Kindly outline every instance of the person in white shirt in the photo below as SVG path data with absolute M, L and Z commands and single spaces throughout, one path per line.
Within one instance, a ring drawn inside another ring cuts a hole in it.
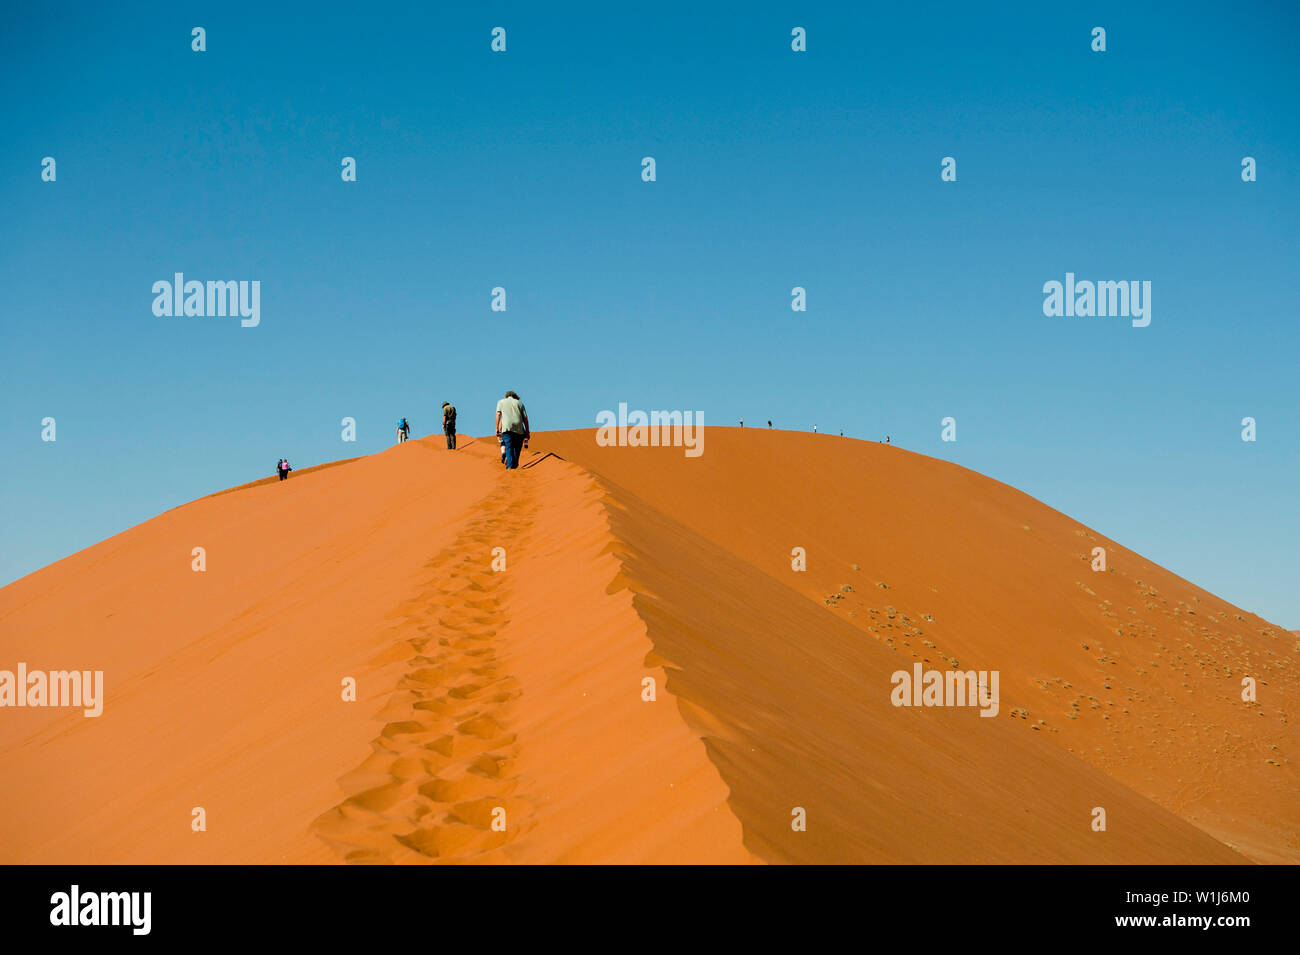
M 496 433 L 504 451 L 504 464 L 507 469 L 517 469 L 521 449 L 528 439 L 530 431 L 526 409 L 516 393 L 512 390 L 506 392 L 504 397 L 498 401 L 496 409 Z

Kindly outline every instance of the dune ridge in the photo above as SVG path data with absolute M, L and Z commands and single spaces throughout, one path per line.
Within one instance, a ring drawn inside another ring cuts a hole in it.
M 450 545 L 428 562 L 429 576 L 416 594 L 393 612 L 405 623 L 396 632 L 390 655 L 406 667 L 381 713 L 386 723 L 371 744 L 372 754 L 339 781 L 348 797 L 313 823 L 315 832 L 355 862 L 394 863 L 408 856 L 441 858 L 497 848 L 521 832 L 521 824 L 493 831 L 490 814 L 498 806 L 517 819 L 526 815 L 527 805 L 512 796 L 519 782 L 508 770 L 515 760 L 516 738 L 504 728 L 511 701 L 519 696 L 518 684 L 502 667 L 495 638 L 502 621 L 501 606 L 507 575 L 493 573 L 472 555 L 496 534 L 499 538 L 509 489 L 500 487 L 476 504 L 475 516 Z M 511 510 L 526 528 L 537 506 L 527 496 Z
M 827 436 L 711 428 L 705 455 L 689 460 L 676 448 L 600 448 L 589 430 L 537 434 L 519 472 L 502 473 L 493 442 L 462 437 L 462 450 L 448 454 L 433 437 L 203 497 L 0 589 L 0 665 L 104 667 L 109 699 L 99 721 L 52 709 L 0 710 L 0 860 L 11 862 L 778 862 L 1294 862 L 1300 859 L 1300 803 L 1289 709 L 1298 696 L 1295 635 L 1235 608 L 1020 492 L 954 465 L 889 447 Z M 889 673 L 912 665 L 1000 670 L 1002 711 L 992 720 L 964 708 L 894 708 Z M 1259 702 L 1241 702 L 1241 676 L 1258 680 Z M 192 546 L 207 547 L 208 570 L 190 570 Z M 1094 546 L 1107 548 L 1107 571 L 1090 569 Z M 356 679 L 356 703 L 340 699 L 342 678 Z M 191 830 L 193 807 L 206 810 L 208 831 Z M 792 570 L 791 548 L 806 549 L 807 570 Z M 1107 810 L 1107 832 L 1089 826 L 1096 806 Z M 795 810 L 806 812 L 806 832 L 790 827 Z

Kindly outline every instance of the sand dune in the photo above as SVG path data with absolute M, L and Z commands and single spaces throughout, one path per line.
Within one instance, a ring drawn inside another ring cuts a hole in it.
M 1300 783 L 1294 770 L 1297 636 L 1232 606 L 1023 494 L 965 469 L 888 446 L 797 433 L 709 428 L 706 454 L 688 459 L 679 448 L 599 448 L 589 430 L 536 435 L 520 472 L 502 473 L 491 439 L 448 454 L 435 438 L 201 498 L 0 589 L 0 668 L 103 669 L 107 696 L 101 718 L 59 708 L 0 709 L 0 860 L 7 862 L 1266 862 L 1300 862 Z M 894 707 L 889 676 L 918 662 L 926 668 L 999 671 L 1000 713 L 988 719 L 971 707 Z M 1257 701 L 1242 701 L 1242 677 L 1257 681 Z M 207 570 L 191 570 L 193 547 L 206 548 Z M 1091 569 L 1093 548 L 1106 548 L 1107 570 Z M 205 810 L 207 831 L 191 830 L 194 807 Z M 1106 832 L 1092 831 L 1094 808 L 1106 810 Z M 344 678 L 356 680 L 356 702 L 341 698 Z M 792 549 L 805 549 L 806 571 L 792 569 Z M 655 678 L 657 700 L 643 700 L 644 678 Z

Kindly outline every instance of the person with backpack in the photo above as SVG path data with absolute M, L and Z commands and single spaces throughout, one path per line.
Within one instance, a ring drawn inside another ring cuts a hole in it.
M 281 481 L 283 478 L 281 474 L 284 462 L 283 458 L 278 459 L 276 467 L 275 472 L 277 476 L 280 476 Z
M 409 438 L 410 427 L 404 415 L 400 420 L 397 428 L 398 442 L 401 443 L 405 441 Z
M 448 402 L 442 402 L 443 418 L 443 428 L 446 439 L 446 443 L 447 449 L 456 450 L 456 417 L 457 413 L 455 407 Z
M 526 429 L 523 435 L 522 446 L 523 449 L 527 449 L 529 445 L 530 432 Z M 520 401 L 522 408 L 522 398 L 515 392 L 515 398 Z
M 279 480 L 283 481 L 287 478 L 288 474 L 292 469 L 287 459 L 281 459 L 278 470 L 279 474 Z
M 526 409 L 516 392 L 509 390 L 497 404 L 495 421 L 497 436 L 502 445 L 503 457 L 506 469 L 518 469 L 520 450 L 526 444 L 530 430 Z

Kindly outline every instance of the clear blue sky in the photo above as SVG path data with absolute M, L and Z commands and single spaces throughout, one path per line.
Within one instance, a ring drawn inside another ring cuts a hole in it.
M 382 449 L 402 413 L 421 437 L 436 429 L 441 400 L 456 402 L 464 432 L 488 432 L 495 400 L 506 387 L 521 392 L 537 429 L 593 427 L 597 411 L 618 406 L 703 410 L 706 424 L 765 423 L 879 439 L 958 462 L 1020 488 L 1224 597 L 1288 627 L 1299 627 L 1298 395 L 1300 15 L 1292 2 L 1236 4 L 1059 4 L 735 4 L 445 5 L 279 4 L 7 4 L 1 25 L 0 272 L 5 298 L 0 338 L 0 582 L 11 580 L 189 499 L 267 474 L 283 454 L 298 467 Z M 154 317 L 152 284 L 179 271 L 194 279 L 259 279 L 262 323 Z M 1153 322 L 1043 316 L 1041 285 L 1070 271 L 1082 278 L 1151 280 Z M 957 158 L 958 182 L 940 182 L 941 157 Z M 940 442 L 940 418 L 957 418 L 957 443 Z M 808 52 L 790 51 L 791 27 L 808 29 Z M 508 312 L 490 312 L 490 289 L 507 288 Z M 341 157 L 357 158 L 358 182 L 340 181 Z M 341 417 L 357 418 L 358 442 L 340 441 Z M 507 53 L 489 51 L 492 27 L 507 28 Z M 790 311 L 794 285 L 808 288 L 808 312 Z M 57 443 L 39 440 L 43 417 L 57 418 Z M 658 182 L 642 183 L 640 159 L 656 158 Z M 207 52 L 191 52 L 191 27 L 207 29 Z M 1257 158 L 1258 182 L 1241 182 L 1240 161 Z M 1092 27 L 1107 28 L 1107 52 L 1091 52 Z M 57 159 L 57 182 L 40 181 L 42 157 Z M 1258 441 L 1241 441 L 1242 417 L 1258 420 Z

